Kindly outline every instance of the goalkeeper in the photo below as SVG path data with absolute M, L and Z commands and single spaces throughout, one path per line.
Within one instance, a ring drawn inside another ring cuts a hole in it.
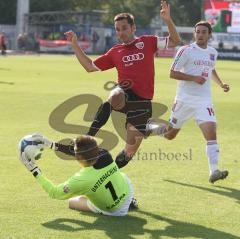
M 107 150 L 101 149 L 98 146 L 94 138 L 90 136 L 79 136 L 74 141 L 74 152 L 76 161 L 80 164 L 81 168 L 80 170 L 66 181 L 58 185 L 54 185 L 41 171 L 32 158 L 24 151 L 20 150 L 20 160 L 34 176 L 36 180 L 49 195 L 52 198 L 62 200 L 69 199 L 69 208 L 81 211 L 89 211 L 111 216 L 123 216 L 127 214 L 130 207 L 137 207 L 136 201 L 133 197 L 133 188 L 131 183 L 127 176 L 121 172 Z M 55 143 L 40 135 L 32 135 L 32 140 L 38 142 L 42 143 L 42 148 L 47 147 L 51 148 Z

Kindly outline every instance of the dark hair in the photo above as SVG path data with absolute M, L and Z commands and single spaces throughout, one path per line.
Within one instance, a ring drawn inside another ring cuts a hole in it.
M 94 161 L 98 158 L 98 154 L 99 150 L 96 140 L 93 137 L 89 136 L 80 136 L 76 138 L 74 142 L 74 149 L 75 155 L 78 160 L 84 160 L 88 161 L 89 164 Z
M 131 26 L 135 24 L 134 20 L 134 16 L 132 14 L 128 13 L 119 13 L 121 14 L 117 14 L 114 18 L 114 22 L 119 21 L 126 19 L 129 25 L 130 24 Z
M 208 28 L 209 34 L 213 33 L 212 32 L 212 28 L 210 23 L 206 21 L 198 21 L 200 22 L 196 23 L 194 27 L 196 31 L 197 26 L 204 26 Z

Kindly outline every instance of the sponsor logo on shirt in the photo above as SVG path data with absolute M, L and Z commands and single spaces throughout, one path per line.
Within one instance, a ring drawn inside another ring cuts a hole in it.
M 202 73 L 202 77 L 208 77 L 209 73 L 209 68 L 204 68 L 203 72 Z
M 214 61 L 215 59 L 215 54 L 210 54 L 210 60 Z
M 214 63 L 210 61 L 204 60 L 195 60 L 194 63 L 194 65 L 201 66 L 203 66 L 214 67 Z
M 133 62 L 135 61 L 139 61 L 144 59 L 144 54 L 142 53 L 139 53 L 130 55 L 126 56 L 123 56 L 122 61 L 125 63 Z
M 143 49 L 144 47 L 144 42 L 139 42 L 134 45 L 139 49 Z
M 106 206 L 106 209 L 109 209 L 107 210 L 111 209 L 119 204 L 123 199 L 124 197 L 125 199 L 126 195 L 124 192 L 121 196 L 116 199 L 116 201 L 114 201 L 114 203 L 112 205 L 108 206 Z

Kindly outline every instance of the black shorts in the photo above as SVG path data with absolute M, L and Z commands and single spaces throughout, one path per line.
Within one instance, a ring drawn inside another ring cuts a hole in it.
M 151 100 L 143 98 L 137 95 L 130 89 L 123 89 L 125 93 L 125 106 L 120 110 L 114 110 L 123 113 L 127 115 L 126 122 L 126 126 L 128 122 L 132 125 L 145 136 L 147 136 L 146 127 L 146 125 L 149 119 L 152 115 L 152 105 Z

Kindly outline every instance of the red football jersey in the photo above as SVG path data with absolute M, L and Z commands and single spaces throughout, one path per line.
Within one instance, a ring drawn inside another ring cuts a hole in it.
M 154 57 L 158 46 L 166 47 L 167 43 L 167 38 L 163 38 L 161 39 L 156 36 L 150 35 L 145 35 L 135 39 L 132 43 L 128 44 L 118 44 L 113 47 L 105 54 L 97 58 L 93 63 L 98 69 L 102 71 L 110 69 L 116 67 L 118 74 L 118 84 L 126 80 L 131 81 L 131 88 L 137 95 L 146 99 L 152 99 L 154 91 L 154 76 L 155 72 L 154 67 Z

